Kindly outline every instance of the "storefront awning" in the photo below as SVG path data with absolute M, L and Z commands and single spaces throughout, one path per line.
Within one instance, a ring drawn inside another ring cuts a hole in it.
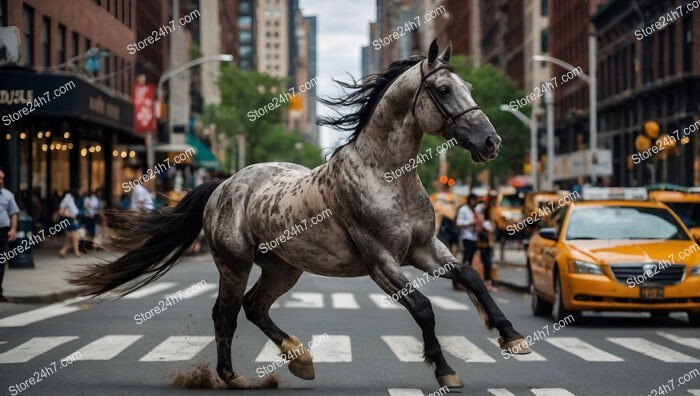
M 212 151 L 200 140 L 195 136 L 191 134 L 187 134 L 187 144 L 193 147 L 196 151 L 195 156 L 195 161 L 196 165 L 212 170 L 217 170 L 220 168 L 220 164 L 218 160 Z

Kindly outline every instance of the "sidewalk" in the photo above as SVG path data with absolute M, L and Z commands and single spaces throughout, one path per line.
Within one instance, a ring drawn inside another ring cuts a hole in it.
M 499 274 L 498 279 L 494 280 L 494 283 L 511 289 L 520 292 L 528 292 L 529 288 L 528 277 L 526 265 L 526 252 L 521 245 L 514 243 L 508 243 L 503 252 L 503 260 L 501 260 L 501 247 L 498 243 L 494 248 L 494 254 L 493 261 L 498 267 Z

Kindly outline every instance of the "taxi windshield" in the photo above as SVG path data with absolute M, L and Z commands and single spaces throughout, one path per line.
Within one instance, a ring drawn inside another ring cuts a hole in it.
M 688 228 L 700 227 L 700 203 L 666 203 L 678 216 Z
M 691 239 L 668 210 L 662 208 L 627 206 L 607 206 L 597 207 L 578 207 L 572 213 L 567 226 L 566 235 L 566 240 L 597 239 L 618 239 L 687 240 Z
M 501 203 L 502 207 L 507 208 L 518 208 L 524 206 L 524 197 L 521 196 L 521 194 L 512 194 L 508 195 L 503 195 Z

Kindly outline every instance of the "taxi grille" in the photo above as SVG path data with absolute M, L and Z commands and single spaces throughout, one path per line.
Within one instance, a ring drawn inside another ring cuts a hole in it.
M 678 283 L 682 281 L 685 271 L 685 266 L 676 264 L 664 266 L 666 268 L 661 268 L 662 264 L 657 263 L 657 270 L 651 270 L 654 275 L 650 277 L 644 273 L 643 265 L 648 264 L 615 264 L 610 267 L 617 281 L 626 285 L 628 279 L 632 278 L 636 284 L 636 279 L 644 279 L 644 283 L 663 285 L 670 285 Z

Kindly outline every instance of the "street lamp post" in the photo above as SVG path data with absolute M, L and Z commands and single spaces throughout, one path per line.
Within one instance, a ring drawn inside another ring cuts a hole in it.
M 535 110 L 533 106 L 530 119 L 517 109 L 513 109 L 508 105 L 502 104 L 498 107 L 502 111 L 511 113 L 527 126 L 529 127 L 530 131 L 530 176 L 534 192 L 538 190 L 538 183 L 537 160 L 538 155 L 537 138 L 537 126 Z
M 589 71 L 590 75 L 580 72 L 577 76 L 589 85 L 589 137 L 590 149 L 595 160 L 597 149 L 597 93 L 596 50 L 597 46 L 596 35 L 591 32 L 588 39 L 588 51 Z M 537 54 L 532 56 L 532 60 L 539 61 L 544 61 L 556 64 L 571 72 L 578 68 L 560 59 L 547 55 Z M 595 167 L 591 163 L 590 172 L 591 182 L 595 182 L 596 177 L 595 172 Z

